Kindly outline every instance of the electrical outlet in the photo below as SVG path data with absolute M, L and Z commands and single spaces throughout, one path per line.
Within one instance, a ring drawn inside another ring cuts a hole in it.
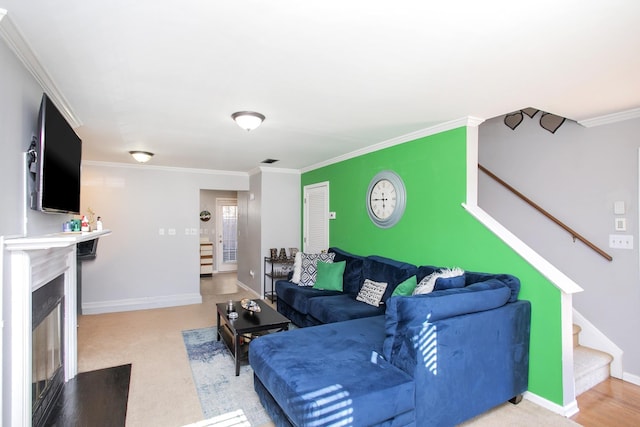
M 631 235 L 614 234 L 609 236 L 609 247 L 619 249 L 633 249 L 633 236 Z
M 174 228 L 169 228 L 168 230 L 168 234 L 172 236 L 176 235 L 176 229 Z

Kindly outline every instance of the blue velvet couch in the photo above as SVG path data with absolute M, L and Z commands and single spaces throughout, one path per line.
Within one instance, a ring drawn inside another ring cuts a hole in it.
M 250 343 L 249 360 L 254 372 L 254 388 L 277 426 L 369 425 L 402 426 L 453 426 L 522 394 L 528 388 L 530 305 L 528 301 L 518 300 L 520 282 L 513 276 L 466 272 L 464 287 L 436 291 L 424 295 L 387 297 L 381 313 L 343 320 L 334 317 L 324 324 L 264 336 Z M 297 311 L 298 319 L 302 325 L 323 320 L 315 317 L 312 302 L 319 298 L 346 298 L 336 293 L 307 298 L 307 312 Z M 435 267 L 411 267 L 401 262 L 393 266 L 418 275 L 433 271 Z M 357 272 L 345 269 L 345 293 L 347 293 L 347 276 Z M 382 261 L 386 269 L 391 259 Z

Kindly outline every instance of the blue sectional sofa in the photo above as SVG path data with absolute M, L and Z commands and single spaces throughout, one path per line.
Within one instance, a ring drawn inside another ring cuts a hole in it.
M 420 267 L 380 257 L 359 257 L 332 247 L 337 260 L 347 260 L 344 276 L 344 292 L 312 291 L 308 288 L 292 287 L 285 282 L 277 284 L 278 309 L 301 326 L 313 326 L 265 336 L 250 343 L 249 359 L 254 372 L 254 388 L 277 426 L 330 425 L 453 426 L 517 396 L 527 390 L 530 322 L 530 303 L 518 299 L 520 282 L 514 276 L 465 272 L 463 286 L 412 296 L 391 296 L 394 287 L 414 273 L 418 280 L 437 269 L 431 266 Z M 385 304 L 374 311 L 361 308 L 353 295 L 364 278 L 387 280 L 390 285 L 383 298 Z

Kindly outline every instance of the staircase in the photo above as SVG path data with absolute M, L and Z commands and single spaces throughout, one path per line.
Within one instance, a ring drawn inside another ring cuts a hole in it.
M 603 381 L 610 377 L 610 365 L 613 359 L 612 356 L 604 352 L 580 345 L 579 342 L 579 334 L 581 330 L 580 326 L 573 324 L 574 367 L 575 393 L 576 397 Z

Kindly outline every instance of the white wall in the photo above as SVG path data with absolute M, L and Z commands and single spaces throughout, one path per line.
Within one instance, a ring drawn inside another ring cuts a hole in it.
M 300 247 L 301 231 L 300 172 L 295 170 L 262 167 L 253 171 L 250 177 L 250 188 L 247 202 L 248 222 L 248 231 L 251 237 L 249 246 L 245 248 L 247 255 L 248 264 L 239 265 L 238 277 L 241 282 L 255 291 L 262 296 L 264 292 L 264 257 L 269 255 L 269 247 L 286 248 L 295 247 Z M 254 277 L 249 276 L 250 271 L 254 272 Z
M 37 117 L 43 90 L 31 75 L 4 43 L 0 41 L 0 68 L 1 72 L 0 85 L 0 148 L 0 207 L 0 236 L 9 237 L 46 234 L 61 231 L 62 223 L 68 219 L 69 215 L 53 214 L 46 214 L 28 209 L 25 188 L 26 180 L 24 164 L 24 156 L 37 129 Z M 3 323 L 2 350 L 2 425 L 10 425 L 10 409 L 8 404 L 11 391 L 9 387 L 11 383 L 10 359 L 11 297 L 8 281 L 10 276 L 8 255 L 3 247 L 0 269 L 2 280 L 2 319 Z
M 222 190 L 248 190 L 248 174 L 222 173 L 174 168 L 162 168 L 149 165 L 123 165 L 92 162 L 82 166 L 82 208 L 85 213 L 90 207 L 102 220 L 105 228 L 112 230 L 112 234 L 99 240 L 97 260 L 83 262 L 83 312 L 87 314 L 198 303 L 202 301 L 199 291 L 200 190 L 215 188 Z
M 613 261 L 609 262 L 580 242 L 574 242 L 570 235 L 494 182 L 483 173 L 479 171 L 479 205 L 529 245 L 580 285 L 585 291 L 573 296 L 574 308 L 624 350 L 623 368 L 627 375 L 640 376 L 640 341 L 637 337 L 637 331 L 640 326 L 640 282 L 638 240 L 638 150 L 640 146 L 640 118 L 588 129 L 568 120 L 553 134 L 539 127 L 540 112 L 532 120 L 525 116 L 520 126 L 513 130 L 504 125 L 501 117 L 487 121 L 479 127 L 479 162 L 528 197 L 613 257 Z M 608 235 L 617 233 L 614 228 L 614 217 L 623 216 L 627 219 L 627 231 L 618 233 L 634 235 L 635 247 L 632 251 L 608 248 Z M 624 215 L 613 215 L 614 201 L 624 201 L 628 212 Z

